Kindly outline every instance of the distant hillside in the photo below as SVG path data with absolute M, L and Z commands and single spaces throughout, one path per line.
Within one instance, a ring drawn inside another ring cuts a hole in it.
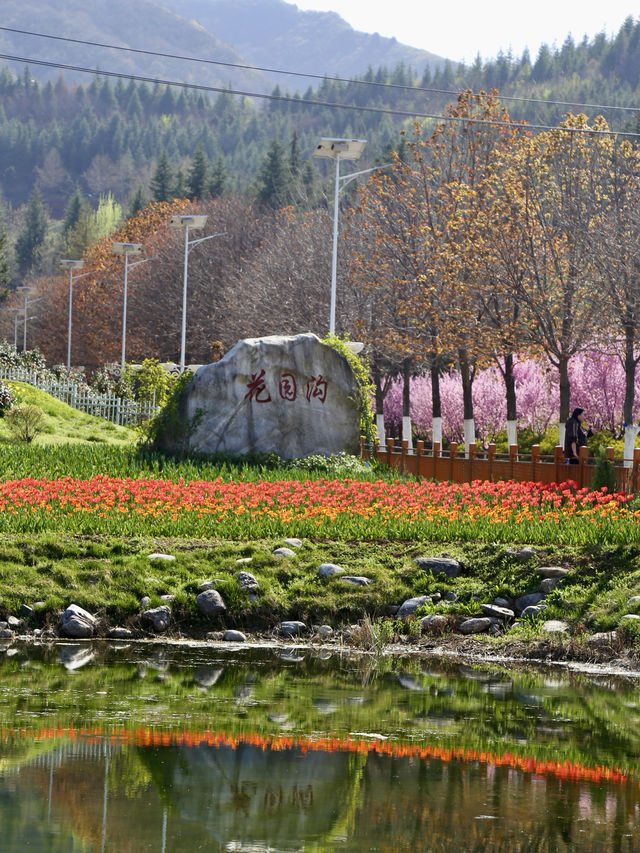
M 354 30 L 347 22 L 334 12 L 302 11 L 294 4 L 280 0 L 164 0 L 165 4 L 183 16 L 193 18 L 206 29 L 230 45 L 254 65 L 281 68 L 318 74 L 337 74 L 343 76 L 361 75 L 369 68 L 393 68 L 400 64 L 408 65 L 421 74 L 426 66 L 437 67 L 443 63 L 443 57 L 399 43 L 395 38 L 387 38 Z M 292 90 L 300 87 L 295 78 L 280 78 L 281 85 Z
M 47 0 L 3 0 L 1 24 L 8 27 L 159 52 L 209 58 L 234 63 L 246 63 L 239 54 L 211 32 L 153 0 L 94 0 L 89 4 L 81 0 L 63 0 L 55 4 Z M 261 90 L 272 86 L 258 73 L 98 48 L 0 31 L 0 52 L 74 65 L 140 75 L 215 86 L 227 85 L 230 81 L 236 86 L 259 86 Z M 31 64 L 32 75 L 39 80 L 55 79 L 58 71 Z M 66 79 L 87 81 L 87 76 L 66 72 Z M 23 66 L 14 64 L 11 69 L 20 74 Z

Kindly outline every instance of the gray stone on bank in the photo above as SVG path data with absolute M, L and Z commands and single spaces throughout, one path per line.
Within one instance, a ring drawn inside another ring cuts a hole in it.
M 7 627 L 5 628 L 0 628 L 0 639 L 13 639 L 15 635 L 13 631 Z
M 546 609 L 546 604 L 541 603 L 534 605 L 530 605 L 526 607 L 522 611 L 520 615 L 523 617 L 537 617 L 543 614 Z
M 441 633 L 445 628 L 448 621 L 446 616 L 439 614 L 431 614 L 421 618 L 421 627 L 423 632 Z
M 147 556 L 149 560 L 159 561 L 172 562 L 176 560 L 176 557 L 172 555 L 161 553 L 153 553 Z
M 158 633 L 162 633 L 168 629 L 171 621 L 171 608 L 165 604 L 156 608 L 149 609 L 143 612 L 142 615 L 143 620 L 151 623 L 154 631 Z
M 62 629 L 67 636 L 75 638 L 84 639 L 92 637 L 97 624 L 96 618 L 91 614 L 77 605 L 71 604 L 62 614 L 60 618 L 60 624 Z
M 330 577 L 336 575 L 340 575 L 344 574 L 344 569 L 336 564 L 330 563 L 322 563 L 319 567 L 317 572 L 319 576 L 324 577 Z
M 542 578 L 559 578 L 557 579 L 565 578 L 570 573 L 567 569 L 557 566 L 550 566 L 548 567 L 540 567 L 536 569 L 537 574 Z
M 20 615 L 26 618 L 28 618 L 34 615 L 34 608 L 30 606 L 23 603 L 20 607 Z
M 301 634 L 307 632 L 307 627 L 305 623 L 300 621 L 290 620 L 288 621 L 284 621 L 279 624 L 279 631 L 285 636 L 292 636 Z
M 248 564 L 253 562 L 253 558 L 251 557 L 247 557 L 243 558 L 239 558 L 235 560 L 236 564 Z
M 542 593 L 537 592 L 524 595 L 516 599 L 515 604 L 515 612 L 521 613 L 528 607 L 537 605 L 543 600 L 544 596 Z
M 296 549 L 303 547 L 303 541 L 298 538 L 286 538 L 284 541 L 285 546 Z
M 628 599 L 627 604 L 628 605 L 635 605 L 639 603 L 640 603 L 640 595 L 636 595 Z
M 488 617 L 477 617 L 473 618 L 467 619 L 460 624 L 458 629 L 460 633 L 467 635 L 487 632 L 493 625 L 492 619 Z
M 318 626 L 313 626 L 313 632 L 320 637 L 324 639 L 327 639 L 333 635 L 334 631 L 332 627 L 328 625 L 322 625 Z
M 259 583 L 253 574 L 245 571 L 240 571 L 237 577 L 237 585 L 243 590 L 247 592 L 255 592 L 259 590 Z
M 24 621 L 12 615 L 10 615 L 7 620 L 7 626 L 13 630 L 18 630 L 24 627 Z
M 340 576 L 340 580 L 345 583 L 356 586 L 367 586 L 371 584 L 372 580 L 366 577 L 362 576 L 345 576 Z
M 140 599 L 139 606 L 142 608 L 146 608 L 151 602 L 151 598 L 148 596 L 144 596 Z
M 430 597 L 425 595 L 408 599 L 403 602 L 396 614 L 398 617 L 403 619 L 415 614 L 418 609 L 426 604 L 430 604 L 432 601 Z
M 458 597 L 456 593 L 452 591 L 447 591 L 444 595 L 444 600 L 448 602 L 453 602 L 451 603 L 458 601 Z
M 515 619 L 515 613 L 509 608 L 496 605 L 483 603 L 481 606 L 482 611 L 486 616 L 493 617 L 503 620 Z
M 122 627 L 114 627 L 108 632 L 108 636 L 113 639 L 119 639 L 124 640 L 133 638 L 133 632 L 129 629 Z
M 544 578 L 540 583 L 540 592 L 545 595 L 547 595 L 551 592 L 560 584 L 562 579 L 554 577 L 550 577 L 548 578 Z
M 640 620 L 640 615 L 632 614 L 626 614 L 621 617 L 621 621 L 633 622 L 639 620 Z
M 542 630 L 547 633 L 568 633 L 569 629 L 568 623 L 561 620 L 546 620 L 542 626 Z
M 415 564 L 423 571 L 430 571 L 434 576 L 442 574 L 449 578 L 453 578 L 457 577 L 461 569 L 460 563 L 456 559 L 441 557 L 418 557 L 414 559 Z
M 199 593 L 196 597 L 196 605 L 202 614 L 214 616 L 226 611 L 226 605 L 220 593 L 213 589 L 209 589 Z
M 164 594 L 159 596 L 160 600 L 161 600 L 167 603 L 172 603 L 175 599 L 175 595 L 171 594 Z
M 505 608 L 511 610 L 513 609 L 512 602 L 509 600 L 502 597 L 497 597 L 493 600 L 493 604 L 499 607 Z
M 514 552 L 512 551 L 509 553 L 513 553 L 520 562 L 527 562 L 537 556 L 537 552 L 534 548 L 526 546 L 518 551 Z
M 222 639 L 226 642 L 236 642 L 241 643 L 246 642 L 247 638 L 245 634 L 237 630 L 229 629 L 224 634 Z
M 272 551 L 272 555 L 279 558 L 287 558 L 294 557 L 295 553 L 292 549 L 285 547 L 278 547 Z
M 596 647 L 608 646 L 616 642 L 620 639 L 618 633 L 615 631 L 600 632 L 590 635 L 583 640 L 585 644 Z

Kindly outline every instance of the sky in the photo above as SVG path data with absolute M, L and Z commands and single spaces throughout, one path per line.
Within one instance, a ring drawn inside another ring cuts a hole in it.
M 603 3 L 586 0 L 536 0 L 526 3 L 501 0 L 458 0 L 450 5 L 446 2 L 432 3 L 421 0 L 304 0 L 291 0 L 302 10 L 335 11 L 357 30 L 397 38 L 400 42 L 427 50 L 455 61 L 473 62 L 478 52 L 485 59 L 494 58 L 502 48 L 505 53 L 510 49 L 518 57 L 527 46 L 534 60 L 541 43 L 561 45 L 570 32 L 577 42 L 586 34 L 591 38 L 603 30 L 609 35 L 614 34 L 627 16 L 640 17 L 640 5 L 613 0 Z

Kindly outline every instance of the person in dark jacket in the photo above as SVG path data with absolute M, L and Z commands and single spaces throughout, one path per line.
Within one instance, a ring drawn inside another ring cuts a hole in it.
M 573 410 L 571 417 L 567 420 L 565 428 L 564 451 L 565 458 L 569 464 L 578 464 L 579 458 L 579 448 L 583 446 L 587 446 L 587 439 L 593 435 L 592 429 L 585 429 L 584 424 L 584 409 L 578 407 Z

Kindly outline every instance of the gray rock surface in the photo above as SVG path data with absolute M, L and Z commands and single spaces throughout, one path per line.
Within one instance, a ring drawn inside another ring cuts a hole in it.
M 218 362 L 201 367 L 183 394 L 180 404 L 180 414 L 187 421 L 193 419 L 200 409 L 203 413 L 191 437 L 190 446 L 196 452 L 243 454 L 254 452 L 274 452 L 286 460 L 318 453 L 327 455 L 343 451 L 359 453 L 360 415 L 357 402 L 358 388 L 354 374 L 346 358 L 310 333 L 287 337 L 277 336 L 241 340 Z
M 441 557 L 417 557 L 414 561 L 419 568 L 424 571 L 430 571 L 434 575 L 444 574 L 447 578 L 453 578 L 457 577 L 460 571 L 461 567 L 459 562 L 451 558 Z
M 28 618 L 34 614 L 34 609 L 30 606 L 23 603 L 20 607 L 20 615 L 26 618 Z
M 452 591 L 447 591 L 444 595 L 444 600 L 448 602 L 455 602 L 459 599 L 456 593 Z
M 330 563 L 324 563 L 319 566 L 317 574 L 322 577 L 328 577 L 336 575 L 340 575 L 344 574 L 344 569 L 336 564 Z
M 512 602 L 502 597 L 496 597 L 492 603 L 498 606 L 512 610 Z
M 224 632 L 223 639 L 226 642 L 246 642 L 247 639 L 245 634 L 236 630 L 230 629 Z
M 273 550 L 272 553 L 273 556 L 281 558 L 287 558 L 295 556 L 295 552 L 289 548 L 284 547 L 280 547 Z
M 567 633 L 569 630 L 569 626 L 566 622 L 559 620 L 546 620 L 542 626 L 542 630 L 547 633 Z
M 175 595 L 171 594 L 162 594 L 164 595 L 160 595 L 160 599 L 165 602 L 168 603 L 172 603 L 175 599 Z
M 404 619 L 411 615 L 413 615 L 418 609 L 426 604 L 431 603 L 431 598 L 425 595 L 425 596 L 414 597 L 404 601 L 397 612 L 397 616 Z
M 367 586 L 372 583 L 371 579 L 363 576 L 349 576 L 345 575 L 340 577 L 340 581 L 356 586 Z
M 540 584 L 540 592 L 547 595 L 556 588 L 561 581 L 561 578 L 552 577 L 548 577 L 543 579 Z
M 133 631 L 123 627 L 114 627 L 108 632 L 108 636 L 113 639 L 129 639 L 133 637 Z
M 247 592 L 254 592 L 259 590 L 259 583 L 253 574 L 245 571 L 240 571 L 237 577 L 237 585 L 243 590 Z
M 459 628 L 459 632 L 466 635 L 487 632 L 493 625 L 491 618 L 487 617 L 479 617 L 467 619 L 460 624 Z
M 535 570 L 541 578 L 564 578 L 569 574 L 569 570 L 558 566 L 550 566 L 546 567 L 540 567 Z
M 640 595 L 636 595 L 629 598 L 627 602 L 627 605 L 636 605 L 640 603 Z
M 298 538 L 286 538 L 284 541 L 285 546 L 292 548 L 301 548 L 303 545 L 303 541 Z
M 177 560 L 175 556 L 162 553 L 153 553 L 147 556 L 149 560 L 152 560 L 170 562 Z
M 526 546 L 515 553 L 516 558 L 521 562 L 527 562 L 537 556 L 537 552 L 534 548 Z
M 220 593 L 213 589 L 209 589 L 199 593 L 196 597 L 196 604 L 201 613 L 213 616 L 226 611 L 226 605 Z
M 200 592 L 215 588 L 216 584 L 215 580 L 208 580 L 201 583 L 198 588 Z
M 7 620 L 8 625 L 7 626 L 13 630 L 18 630 L 24 627 L 24 621 L 12 615 L 10 615 Z
M 423 632 L 440 633 L 447 626 L 447 617 L 439 614 L 431 614 L 421 618 L 421 625 Z
M 520 615 L 524 617 L 535 617 L 540 616 L 546 610 L 546 606 L 543 602 L 535 605 L 529 605 L 523 609 Z
M 304 622 L 296 621 L 284 621 L 279 624 L 279 629 L 282 634 L 286 636 L 292 636 L 301 634 L 307 632 L 307 627 Z
M 142 617 L 144 621 L 151 623 L 154 631 L 158 633 L 162 633 L 168 629 L 171 621 L 171 608 L 167 605 L 163 605 L 158 607 L 147 610 L 143 612 Z
M 608 646 L 620 639 L 617 631 L 608 631 L 606 632 L 599 632 L 591 635 L 585 638 L 584 642 L 589 645 L 596 647 L 604 646 Z
M 493 604 L 487 604 L 483 603 L 481 606 L 482 611 L 486 616 L 493 617 L 503 620 L 513 619 L 515 616 L 514 612 L 509 608 L 503 607 Z
M 318 626 L 313 626 L 313 630 L 315 634 L 325 639 L 329 638 L 333 635 L 334 631 L 332 627 L 328 625 L 322 625 Z
M 515 602 L 515 608 L 516 612 L 521 613 L 526 608 L 530 606 L 536 605 L 543 600 L 544 596 L 543 594 L 538 592 L 539 593 L 532 593 L 521 596 Z
M 77 605 L 71 604 L 63 613 L 60 618 L 60 624 L 63 631 L 67 636 L 77 638 L 87 638 L 92 637 L 97 623 L 96 617 Z
M 623 621 L 632 622 L 639 620 L 640 620 L 640 615 L 632 614 L 626 614 L 621 617 L 622 622 Z
M 6 627 L 7 628 L 0 628 L 0 639 L 13 639 L 14 633 L 10 628 Z
M 240 558 L 236 559 L 236 564 L 248 564 L 253 562 L 253 558 L 251 557 L 247 557 L 243 558 Z
M 151 602 L 151 598 L 148 596 L 143 596 L 140 600 L 139 604 L 141 608 L 146 608 Z

